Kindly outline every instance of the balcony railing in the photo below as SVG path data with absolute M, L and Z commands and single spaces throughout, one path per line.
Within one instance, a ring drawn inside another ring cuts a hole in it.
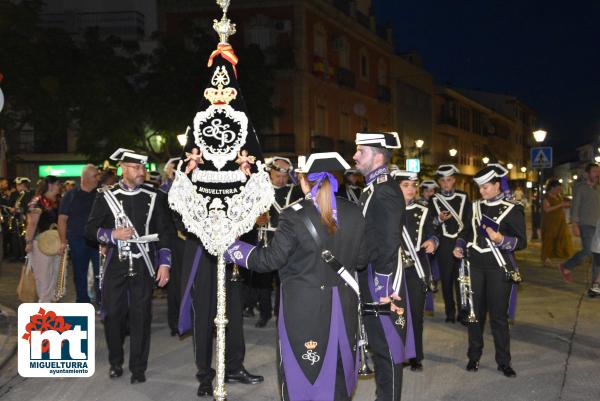
M 273 135 L 261 135 L 259 138 L 261 145 L 262 151 L 265 153 L 295 153 L 295 141 L 294 134 L 275 134 Z
M 356 84 L 356 77 L 354 72 L 348 69 L 339 67 L 336 72 L 336 77 L 337 83 L 343 86 L 351 88 L 355 88 Z

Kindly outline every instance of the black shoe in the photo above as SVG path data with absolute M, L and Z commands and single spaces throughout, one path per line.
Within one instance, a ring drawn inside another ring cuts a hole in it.
M 265 319 L 261 318 L 256 322 L 255 327 L 258 328 L 264 328 L 266 326 L 269 319 Z
M 479 361 L 477 360 L 469 360 L 468 365 L 467 363 L 466 370 L 468 371 L 477 372 L 479 367 Z
M 516 377 L 516 373 L 512 367 L 508 365 L 498 365 L 498 367 L 497 369 L 503 373 L 506 377 L 512 378 Z
M 130 380 L 131 384 L 142 383 L 144 383 L 146 380 L 145 374 L 143 373 L 133 373 Z
M 244 367 L 240 370 L 235 372 L 227 372 L 225 375 L 225 382 L 236 382 L 246 384 L 256 384 L 260 383 L 264 381 L 264 376 L 254 375 L 250 374 Z
M 453 317 L 446 317 L 445 322 L 448 323 L 453 323 L 453 325 L 456 321 L 457 320 Z
M 212 396 L 213 394 L 213 388 L 212 383 L 208 382 L 210 383 L 200 383 L 197 393 L 198 396 L 201 397 L 208 396 Z
M 248 318 L 253 317 L 255 316 L 254 309 L 253 307 L 246 307 L 243 312 L 243 317 Z
M 417 359 L 410 359 L 409 362 L 411 371 L 421 371 L 423 370 L 423 366 L 421 362 L 416 360 Z
M 109 377 L 112 378 L 117 378 L 122 376 L 123 372 L 123 370 L 121 366 L 113 365 L 111 365 L 109 372 Z
M 178 331 L 174 329 L 171 329 L 170 334 L 173 337 L 177 335 L 178 333 Z

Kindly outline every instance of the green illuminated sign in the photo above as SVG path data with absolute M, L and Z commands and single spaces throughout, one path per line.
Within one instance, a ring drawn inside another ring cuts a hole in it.
M 40 165 L 38 168 L 38 175 L 43 178 L 51 175 L 59 177 L 79 177 L 87 164 L 60 164 L 58 165 Z

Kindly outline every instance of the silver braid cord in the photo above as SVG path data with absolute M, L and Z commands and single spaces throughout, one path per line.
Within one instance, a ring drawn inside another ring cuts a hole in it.
M 216 348 L 217 352 L 216 359 L 216 387 L 214 393 L 215 401 L 225 401 L 227 394 L 224 382 L 225 376 L 225 330 L 228 323 L 226 315 L 226 264 L 222 253 L 219 254 L 217 268 L 217 311 L 215 320 L 215 324 L 217 329 L 217 339 Z

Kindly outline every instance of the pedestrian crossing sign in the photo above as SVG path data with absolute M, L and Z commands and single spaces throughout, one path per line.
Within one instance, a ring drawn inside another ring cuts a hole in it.
M 532 168 L 551 168 L 553 164 L 553 151 L 552 147 L 546 146 L 548 147 L 537 147 L 531 148 L 531 164 Z
M 406 171 L 417 173 L 421 172 L 420 171 L 420 159 L 415 159 L 417 158 L 413 159 L 407 159 L 406 162 Z

